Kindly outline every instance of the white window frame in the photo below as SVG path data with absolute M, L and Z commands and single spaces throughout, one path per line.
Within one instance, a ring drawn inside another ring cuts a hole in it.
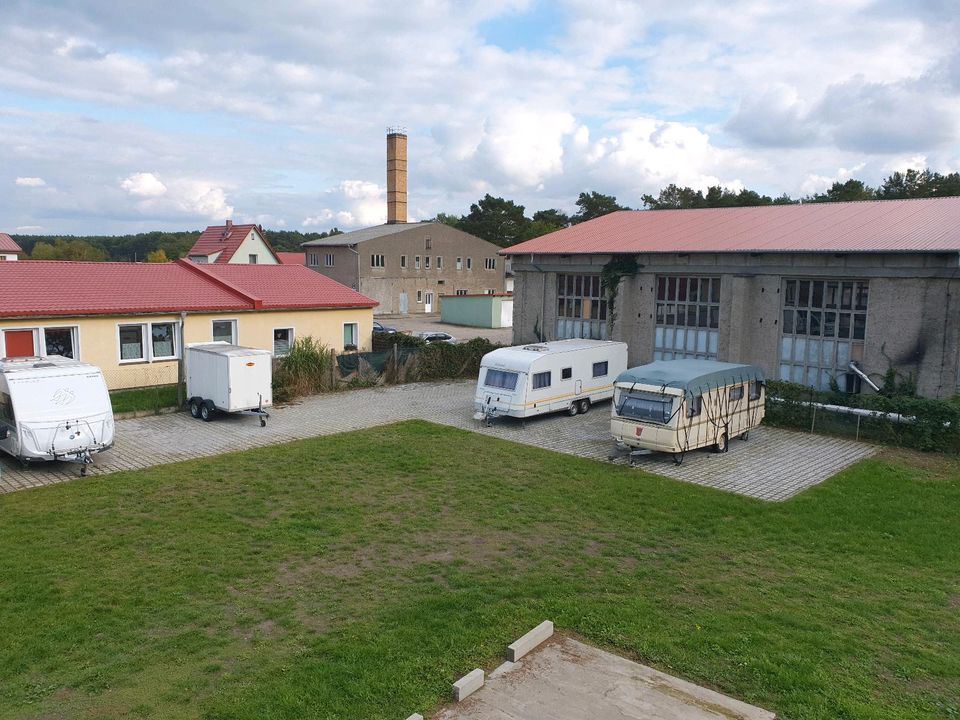
M 385 267 L 385 258 L 384 254 L 380 253 L 371 253 L 371 268 L 381 268 L 381 269 Z
M 442 256 L 436 256 L 436 269 L 438 270 L 442 270 L 443 268 L 443 260 Z
M 407 255 L 403 254 L 401 255 L 400 256 L 400 267 L 403 271 L 407 269 Z
M 175 360 L 179 358 L 179 322 L 175 320 L 163 321 L 149 323 L 148 333 L 150 362 L 159 361 Z M 152 329 L 156 325 L 170 325 L 172 328 L 171 338 L 173 354 L 168 356 L 158 356 L 154 354 Z
M 457 257 L 456 260 L 455 265 L 455 269 L 460 272 L 463 268 L 463 264 L 462 257 Z
M 67 330 L 71 331 L 71 341 L 73 346 L 74 356 L 74 360 L 80 360 L 80 329 L 78 325 L 52 325 L 48 326 L 44 326 L 39 329 L 39 338 L 35 337 L 35 343 L 43 358 L 48 355 L 46 351 L 46 330 Z
M 489 257 L 484 259 L 485 267 L 486 270 L 496 270 L 496 258 Z
M 319 266 L 319 257 L 320 253 L 316 252 L 307 252 L 307 265 L 311 267 L 315 267 Z
M 420 270 L 421 268 L 421 256 L 419 255 L 415 255 L 414 258 L 414 269 L 416 270 Z
M 457 289 L 454 293 L 458 296 L 465 296 L 469 294 L 467 289 Z
M 490 295 L 495 295 L 496 293 L 496 289 L 490 288 L 485 289 L 485 294 Z
M 424 256 L 424 269 L 426 270 L 430 270 L 431 268 L 431 256 L 427 255 L 428 256 Z
M 33 335 L 34 351 L 34 355 L 37 355 L 40 349 L 39 341 L 40 333 L 40 327 L 9 327 L 0 329 L 0 357 L 6 357 L 6 345 L 4 333 L 8 331 L 32 331 Z
M 352 326 L 354 329 L 353 333 L 355 341 L 351 344 L 359 349 L 360 346 L 359 323 L 355 322 L 343 322 L 342 327 L 341 338 L 343 338 L 345 330 L 347 326 Z M 345 341 L 343 344 L 343 349 L 345 349 L 347 344 Z
M 180 359 L 180 325 L 178 320 L 165 320 L 161 321 L 140 323 L 131 322 L 117 323 L 116 328 L 117 350 L 118 363 L 122 365 L 141 363 L 164 362 Z M 120 339 L 120 327 L 139 327 L 141 331 L 141 343 L 144 350 L 142 357 L 126 359 L 122 358 L 122 345 Z M 153 352 L 152 331 L 153 325 L 168 325 L 172 325 L 173 331 L 173 344 L 174 354 L 170 356 L 155 356 Z
M 418 289 L 416 292 L 416 302 L 419 304 L 423 304 L 423 290 Z
M 335 266 L 335 253 L 324 253 L 324 267 L 331 268 Z
M 258 264 L 258 254 L 256 253 L 249 253 L 248 256 L 248 264 Z
M 149 348 L 147 340 L 147 323 L 117 323 L 116 330 L 118 357 L 119 364 L 124 364 L 145 363 L 149 362 Z M 136 358 L 123 358 L 122 353 L 122 343 L 120 335 L 121 329 L 128 327 L 140 327 L 142 353 L 140 357 Z
M 296 339 L 295 327 L 276 327 L 271 330 L 272 345 L 271 352 L 274 357 L 285 357 L 287 354 L 281 355 L 276 354 L 276 340 L 273 335 L 279 330 L 284 330 L 289 332 L 288 339 L 288 349 L 293 347 Z
M 467 257 L 466 260 L 466 270 L 468 271 L 472 271 L 472 257 Z
M 216 341 L 213 329 L 214 323 L 221 322 L 229 322 L 231 325 L 231 339 L 230 343 L 235 345 L 239 343 L 238 319 L 234 318 L 216 318 L 211 320 L 211 341 Z

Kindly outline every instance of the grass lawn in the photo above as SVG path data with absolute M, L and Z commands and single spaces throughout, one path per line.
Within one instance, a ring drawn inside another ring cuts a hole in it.
M 452 681 L 473 667 L 498 665 L 507 644 L 544 618 L 607 647 L 777 712 L 784 718 L 960 718 L 960 461 L 897 451 L 863 463 L 784 504 L 771 504 L 422 422 L 407 423 L 0 496 L 0 718 L 402 718 L 445 701 Z
M 112 408 L 115 413 L 149 410 L 154 411 L 164 408 L 177 406 L 177 385 L 173 384 L 140 389 L 114 391 L 110 393 Z

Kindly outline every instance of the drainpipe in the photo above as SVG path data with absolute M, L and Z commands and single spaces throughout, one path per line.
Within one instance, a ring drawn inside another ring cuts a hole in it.
M 849 369 L 851 370 L 877 392 L 880 393 L 881 389 L 873 382 L 869 378 L 868 376 L 859 369 L 855 362 L 851 361 L 849 364 Z
M 355 248 L 356 246 L 347 245 L 347 249 L 355 254 L 356 262 L 356 283 L 353 289 L 359 292 L 360 278 L 360 256 L 359 252 Z
M 178 408 L 182 408 L 185 403 L 185 393 L 184 389 L 185 377 L 185 324 L 187 315 L 187 311 L 181 311 L 180 316 L 179 341 L 178 375 L 177 390 L 177 394 Z

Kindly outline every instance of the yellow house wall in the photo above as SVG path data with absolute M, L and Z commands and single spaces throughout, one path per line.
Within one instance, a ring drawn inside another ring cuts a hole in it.
M 235 319 L 237 323 L 238 344 L 273 351 L 273 329 L 294 328 L 294 339 L 311 336 L 338 352 L 343 351 L 343 324 L 353 322 L 359 325 L 359 350 L 370 351 L 372 334 L 373 312 L 371 308 L 354 309 L 285 311 L 249 311 L 245 312 L 188 314 L 185 322 L 184 339 L 186 344 L 212 341 L 212 321 L 216 319 Z M 121 363 L 119 359 L 118 325 L 180 321 L 179 315 L 169 315 L 89 317 L 28 320 L 7 320 L 0 318 L 0 330 L 76 327 L 78 359 L 102 368 L 109 389 L 133 388 L 176 383 L 179 365 L 176 360 L 141 361 Z

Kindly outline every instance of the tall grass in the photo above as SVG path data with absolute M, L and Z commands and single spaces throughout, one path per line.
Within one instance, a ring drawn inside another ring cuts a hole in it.
M 273 377 L 273 391 L 275 401 L 285 401 L 298 396 L 315 394 L 333 389 L 333 357 L 329 348 L 311 336 L 296 339 L 288 354 L 275 361 Z

